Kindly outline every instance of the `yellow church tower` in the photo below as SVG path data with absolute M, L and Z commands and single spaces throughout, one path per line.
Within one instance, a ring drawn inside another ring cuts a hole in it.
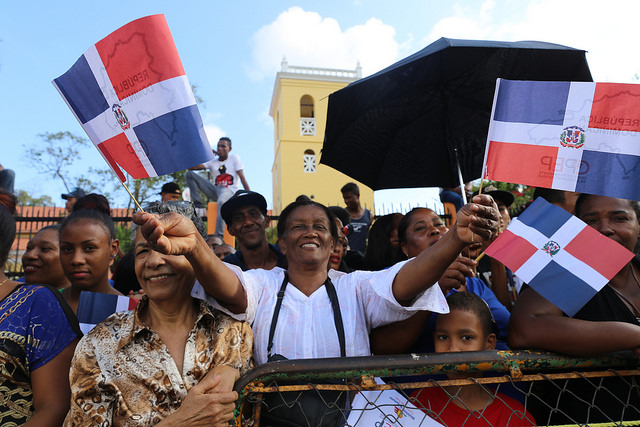
M 373 212 L 373 190 L 361 183 L 319 162 L 324 136 L 329 94 L 334 92 L 361 78 L 361 69 L 359 63 L 355 70 L 346 70 L 292 66 L 283 58 L 281 69 L 277 74 L 271 102 L 270 115 L 274 121 L 274 148 L 275 156 L 272 170 L 273 192 L 273 214 L 278 216 L 284 207 L 303 194 L 322 204 L 344 206 L 340 190 L 347 182 L 356 182 L 360 189 L 361 204 Z

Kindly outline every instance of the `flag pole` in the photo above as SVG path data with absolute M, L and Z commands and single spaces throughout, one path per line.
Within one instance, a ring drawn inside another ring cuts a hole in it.
M 141 206 L 134 196 L 130 191 L 125 183 L 126 182 L 121 181 L 122 186 L 123 186 L 134 202 L 137 207 L 140 211 L 140 212 L 144 212 L 143 208 Z
M 461 191 L 461 195 L 463 200 L 463 204 L 467 204 L 467 199 L 466 194 L 464 189 L 465 187 L 463 180 L 463 178 L 460 167 L 457 148 L 454 148 L 457 170 L 458 177 Z

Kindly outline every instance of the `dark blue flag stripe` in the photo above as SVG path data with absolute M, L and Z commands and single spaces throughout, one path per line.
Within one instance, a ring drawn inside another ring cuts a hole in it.
M 548 265 L 539 272 L 528 284 L 541 295 L 563 311 L 567 316 L 573 316 L 597 293 L 595 289 L 585 282 L 552 260 Z
M 117 305 L 117 295 L 89 292 L 82 292 L 79 299 L 77 316 L 79 323 L 95 324 L 99 323 L 114 313 Z
M 193 141 L 207 141 L 204 133 L 202 119 L 195 104 L 181 109 L 175 110 L 133 128 L 150 161 L 158 175 L 163 175 L 171 173 L 177 170 L 183 170 L 202 163 L 202 159 L 208 159 L 211 155 L 210 149 L 203 144 L 194 144 Z M 152 151 L 146 148 L 152 144 Z
M 76 62 L 66 73 L 54 80 L 56 84 L 69 104 L 71 108 L 82 123 L 86 123 L 100 114 L 109 108 L 109 106 L 93 75 L 84 54 Z
M 536 199 L 523 213 L 518 216 L 518 220 L 526 225 L 536 229 L 547 237 L 551 237 L 556 231 L 570 219 L 572 215 L 568 212 L 561 208 L 551 204 L 540 198 L 540 200 Z
M 561 125 L 563 124 L 566 104 L 570 86 L 570 82 L 546 82 L 501 80 L 494 115 L 494 120 L 508 122 Z
M 640 157 L 632 155 L 606 152 L 584 151 L 575 191 L 583 193 L 598 194 L 634 200 L 640 200 Z

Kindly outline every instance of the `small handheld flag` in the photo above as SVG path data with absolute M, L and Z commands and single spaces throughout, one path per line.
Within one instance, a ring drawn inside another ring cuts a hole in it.
M 52 82 L 100 152 L 122 182 L 127 181 L 121 168 L 135 179 L 163 175 L 192 167 L 213 159 L 196 102 L 165 19 L 163 15 L 152 15 L 131 22 L 115 31 L 87 50 L 68 71 Z
M 486 254 L 500 261 L 527 284 L 569 316 L 573 316 L 599 291 L 633 258 L 634 254 L 615 241 L 603 235 L 563 209 L 549 203 L 539 196 L 519 217 L 513 219 L 505 231 L 485 250 Z
M 498 79 L 496 89 L 485 154 L 483 175 L 486 179 L 635 200 L 640 200 L 640 106 L 640 84 L 573 82 L 516 81 Z
M 117 312 L 133 310 L 138 305 L 138 300 L 127 296 L 81 291 L 78 307 L 77 316 L 80 328 L 85 335 L 99 323 L 111 315 Z

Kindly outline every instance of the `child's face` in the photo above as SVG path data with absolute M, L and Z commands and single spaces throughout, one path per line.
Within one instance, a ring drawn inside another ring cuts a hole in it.
M 487 336 L 483 330 L 480 320 L 477 315 L 471 312 L 463 310 L 454 310 L 447 314 L 437 316 L 434 337 L 435 353 L 448 352 L 475 351 L 494 349 L 496 344 L 496 336 L 492 333 Z

